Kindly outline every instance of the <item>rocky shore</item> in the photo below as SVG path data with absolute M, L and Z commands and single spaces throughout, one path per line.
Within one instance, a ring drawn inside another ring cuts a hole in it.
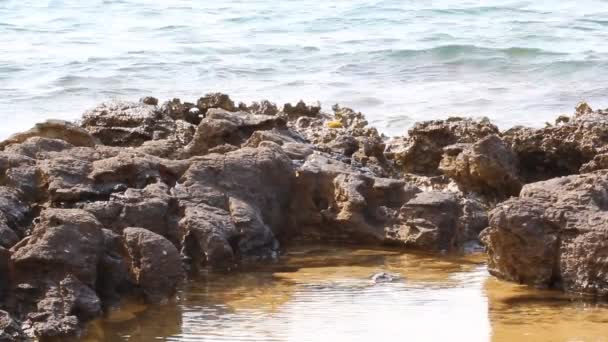
M 187 278 L 207 268 L 233 268 L 243 263 L 276 258 L 286 244 L 309 240 L 369 245 L 385 245 L 429 251 L 448 252 L 468 250 L 481 240 L 488 253 L 490 272 L 501 279 L 599 297 L 608 297 L 608 170 L 608 112 L 594 111 L 585 103 L 579 104 L 573 116 L 560 116 L 555 123 L 540 129 L 517 127 L 502 132 L 487 119 L 452 118 L 415 124 L 405 136 L 389 139 L 370 126 L 361 113 L 335 105 L 332 114 L 302 102 L 280 108 L 267 101 L 250 104 L 235 104 L 227 94 L 208 94 L 192 104 L 175 99 L 162 104 L 150 96 L 136 102 L 105 103 L 85 113 L 78 123 L 50 120 L 0 142 L 0 340 L 61 339 L 78 336 L 86 322 L 120 299 L 131 295 L 154 303 L 170 297 Z

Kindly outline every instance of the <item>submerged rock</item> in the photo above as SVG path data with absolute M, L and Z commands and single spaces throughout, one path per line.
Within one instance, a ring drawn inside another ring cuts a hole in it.
M 372 275 L 370 278 L 373 283 L 384 283 L 397 281 L 401 279 L 401 275 L 384 272 L 380 272 Z

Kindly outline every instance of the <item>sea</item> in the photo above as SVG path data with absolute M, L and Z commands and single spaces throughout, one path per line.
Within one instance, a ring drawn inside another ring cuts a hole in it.
M 594 108 L 608 108 L 608 0 L 547 0 L 525 1 L 503 0 L 467 1 L 445 0 L 199 0 L 0 0 L 0 139 L 30 127 L 37 122 L 52 118 L 73 120 L 98 103 L 116 99 L 136 100 L 144 96 L 155 96 L 162 100 L 176 97 L 192 101 L 209 92 L 227 92 L 236 102 L 268 99 L 279 104 L 299 101 L 320 102 L 328 112 L 335 103 L 351 107 L 366 114 L 370 122 L 389 136 L 402 135 L 416 121 L 443 118 L 453 115 L 480 117 L 487 116 L 502 128 L 518 125 L 541 126 L 561 114 L 571 113 L 579 101 L 586 101 Z

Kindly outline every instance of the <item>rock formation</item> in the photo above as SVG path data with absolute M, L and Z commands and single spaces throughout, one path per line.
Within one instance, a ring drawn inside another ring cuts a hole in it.
M 238 106 L 225 94 L 213 93 L 191 103 L 173 99 L 159 106 L 157 98 L 147 97 L 138 102 L 111 102 L 87 111 L 78 124 L 50 120 L 0 143 L 0 338 L 11 339 L 78 336 L 84 323 L 124 296 L 137 296 L 149 301 L 160 301 L 172 295 L 187 276 L 208 267 L 232 268 L 241 263 L 274 258 L 292 241 L 307 240 L 394 246 L 430 251 L 459 251 L 489 225 L 487 211 L 524 188 L 520 197 L 498 205 L 492 212 L 490 226 L 482 236 L 490 253 L 492 273 L 504 278 L 539 285 L 607 291 L 600 281 L 600 264 L 580 255 L 579 245 L 601 256 L 600 225 L 604 206 L 603 173 L 605 154 L 604 113 L 583 108 L 571 119 L 561 119 L 559 125 L 536 130 L 519 128 L 502 133 L 488 121 L 456 118 L 416 124 L 407 137 L 389 140 L 367 124 L 363 114 L 335 105 L 332 113 L 323 113 L 318 105 L 285 105 L 282 110 L 268 101 Z M 559 179 L 537 186 L 526 182 L 579 171 L 592 173 L 574 177 L 566 188 Z M 574 209 L 582 211 L 580 216 L 569 214 Z M 584 223 L 583 217 L 598 219 Z

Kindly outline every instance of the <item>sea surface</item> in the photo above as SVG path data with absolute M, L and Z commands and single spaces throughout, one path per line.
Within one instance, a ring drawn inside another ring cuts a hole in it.
M 328 109 L 335 103 L 351 106 L 367 114 L 371 122 L 389 135 L 401 134 L 415 121 L 445 117 L 452 114 L 490 117 L 503 128 L 518 124 L 539 126 L 563 113 L 571 113 L 577 101 L 586 100 L 594 107 L 608 107 L 608 0 L 547 0 L 525 1 L 503 0 L 470 1 L 390 0 L 233 0 L 211 1 L 155 0 L 0 0 L 0 138 L 32 126 L 35 122 L 49 118 L 77 119 L 84 110 L 102 101 L 116 98 L 136 100 L 143 95 L 151 95 L 164 99 L 179 97 L 193 100 L 209 91 L 223 91 L 244 102 L 267 98 L 279 103 L 318 100 Z
M 128 303 L 90 324 L 84 342 L 120 341 L 141 342 L 155 341 L 256 342 L 319 342 L 424 341 L 515 342 L 608 341 L 608 305 L 584 302 L 552 291 L 542 291 L 499 281 L 488 276 L 483 255 L 472 255 L 465 257 L 399 253 L 395 251 L 335 248 L 328 246 L 292 247 L 277 263 L 259 264 L 255 267 L 225 274 L 212 273 L 201 279 L 195 279 L 179 293 L 176 300 L 160 305 L 147 306 L 136 303 Z M 369 277 L 378 272 L 387 272 L 401 277 L 393 282 L 375 283 Z

